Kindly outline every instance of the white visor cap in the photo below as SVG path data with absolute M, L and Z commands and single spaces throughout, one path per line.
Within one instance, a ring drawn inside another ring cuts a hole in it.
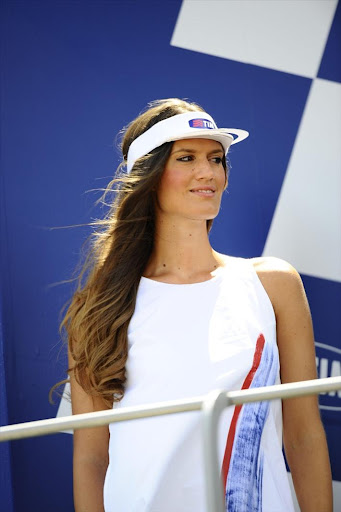
M 129 173 L 138 159 L 146 155 L 156 148 L 167 142 L 172 142 L 178 140 L 196 138 L 202 138 L 214 140 L 220 142 L 227 154 L 230 146 L 247 138 L 249 134 L 247 131 L 238 129 L 217 128 L 216 124 L 211 116 L 205 112 L 199 111 L 195 111 L 176 115 L 161 121 L 154 125 L 149 129 L 133 141 L 129 148 L 127 159 L 127 172 Z

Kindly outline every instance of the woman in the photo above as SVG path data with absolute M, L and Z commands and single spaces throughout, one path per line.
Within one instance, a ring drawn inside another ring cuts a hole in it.
M 73 413 L 77 414 L 115 407 L 127 406 L 199 395 L 216 388 L 237 389 L 316 378 L 312 323 L 302 283 L 296 271 L 286 262 L 273 258 L 242 259 L 225 256 L 212 250 L 208 235 L 213 219 L 218 215 L 222 194 L 229 180 L 225 155 L 231 143 L 238 142 L 247 136 L 247 131 L 217 129 L 213 119 L 198 105 L 174 98 L 155 102 L 127 127 L 122 143 L 123 163 L 107 192 L 116 190 L 115 199 L 101 230 L 95 235 L 92 250 L 85 264 L 78 290 L 74 296 L 63 323 L 68 332 Z M 165 512 L 206 512 L 202 462 L 199 412 L 115 424 L 105 427 L 77 430 L 74 435 L 74 498 L 76 511 Z M 289 512 L 293 509 L 282 452 L 282 424 L 285 449 L 301 511 L 332 511 L 331 478 L 326 440 L 319 416 L 316 396 L 249 405 L 225 410 L 218 433 L 218 443 L 228 511 Z

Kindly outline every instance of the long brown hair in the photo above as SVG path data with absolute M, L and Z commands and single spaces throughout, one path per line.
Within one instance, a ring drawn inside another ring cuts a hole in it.
M 123 157 L 115 178 L 110 182 L 102 199 L 107 202 L 109 196 L 114 192 L 114 199 L 105 218 L 95 223 L 97 228 L 91 236 L 90 249 L 78 278 L 78 285 L 61 325 L 61 329 L 66 331 L 70 352 L 75 362 L 73 367 L 68 369 L 68 375 L 72 373 L 84 390 L 91 395 L 101 397 L 109 407 L 123 397 L 126 378 L 125 366 L 128 354 L 127 343 L 127 329 L 135 308 L 136 295 L 140 279 L 152 253 L 155 227 L 154 196 L 166 162 L 171 151 L 172 143 L 165 143 L 137 161 L 129 175 L 125 172 L 128 150 L 133 140 L 161 120 L 189 111 L 203 110 L 199 105 L 174 98 L 150 102 L 148 109 L 131 122 L 125 130 L 121 146 Z M 208 220 L 208 231 L 213 222 Z

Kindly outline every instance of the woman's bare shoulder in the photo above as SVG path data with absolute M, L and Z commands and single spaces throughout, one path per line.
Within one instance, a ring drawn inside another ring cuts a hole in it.
M 273 257 L 258 257 L 251 260 L 254 268 L 258 276 L 270 298 L 273 305 L 279 307 L 295 297 L 297 298 L 302 295 L 303 287 L 300 276 L 296 269 L 288 262 L 279 258 Z
M 297 274 L 296 270 L 291 264 L 284 260 L 276 257 L 258 257 L 256 258 L 252 258 L 251 261 L 257 273 L 268 273 L 291 274 Z

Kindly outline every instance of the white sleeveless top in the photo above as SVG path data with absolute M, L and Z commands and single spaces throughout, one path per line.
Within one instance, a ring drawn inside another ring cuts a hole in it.
M 193 284 L 167 284 L 142 277 L 138 290 L 136 307 L 128 329 L 129 352 L 127 364 L 127 382 L 124 398 L 114 408 L 185 398 L 204 394 L 215 389 L 237 390 L 280 383 L 275 317 L 271 303 L 250 261 L 244 259 L 227 257 L 225 267 L 219 268 L 211 280 Z M 200 411 L 124 422 L 110 425 L 109 463 L 104 486 L 105 512 L 211 512 L 206 509 Z M 282 450 L 282 419 L 281 404 L 279 400 L 228 408 L 222 415 L 218 433 L 218 445 L 226 496 L 226 512 L 294 512 Z

